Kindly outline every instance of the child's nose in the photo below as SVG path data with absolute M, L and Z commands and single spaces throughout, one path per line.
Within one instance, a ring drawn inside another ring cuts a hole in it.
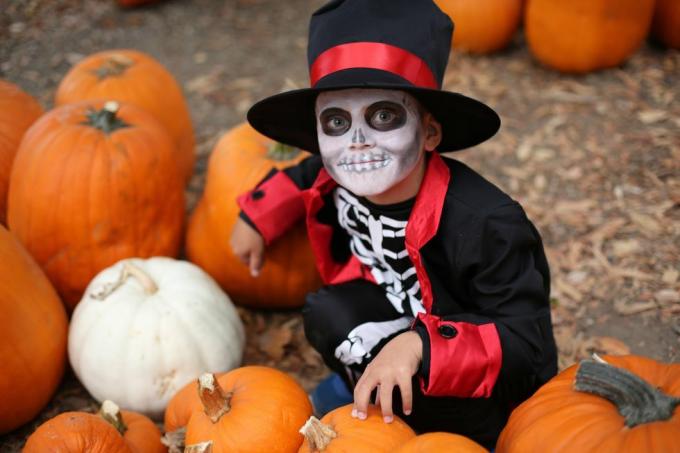
M 352 136 L 351 142 L 350 149 L 356 150 L 360 150 L 372 147 L 374 145 L 371 143 L 369 143 L 360 127 L 355 129 Z

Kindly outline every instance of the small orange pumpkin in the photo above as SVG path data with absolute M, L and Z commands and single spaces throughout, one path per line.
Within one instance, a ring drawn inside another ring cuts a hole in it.
M 0 80 L 0 224 L 6 224 L 6 214 L 7 194 L 12 163 L 22 137 L 24 133 L 35 120 L 43 113 L 43 109 L 35 99 L 23 91 L 17 86 L 6 81 Z
M 151 56 L 135 50 L 118 49 L 104 51 L 90 55 L 72 67 L 59 84 L 55 97 L 55 106 L 87 100 L 111 100 L 135 104 L 152 114 L 167 130 L 176 145 L 175 158 L 183 178 L 188 179 L 192 176 L 195 158 L 194 137 L 189 110 L 179 85 L 169 71 Z
M 67 318 L 64 308 L 56 292 L 39 266 L 12 234 L 0 225 L 0 328 L 0 362 L 2 368 L 0 378 L 0 434 L 11 431 L 35 417 L 51 398 L 61 380 L 66 360 Z
M 345 452 L 360 453 L 392 453 L 405 443 L 415 437 L 415 432 L 402 420 L 395 416 L 391 423 L 385 423 L 379 408 L 372 405 L 368 407 L 367 419 L 361 420 L 351 417 L 352 403 L 338 408 L 326 414 L 321 420 L 311 417 L 300 430 L 305 436 L 305 440 L 298 453 L 314 453 L 320 451 L 327 453 L 341 453 Z
M 303 439 L 298 430 L 313 411 L 306 393 L 292 377 L 276 369 L 262 366 L 247 366 L 230 371 L 219 376 L 207 373 L 201 376 L 198 381 L 188 385 L 175 395 L 166 409 L 165 420 L 166 438 L 172 439 L 182 446 L 181 426 L 186 423 L 186 446 L 211 442 L 213 453 L 266 451 L 271 453 L 296 452 Z
M 675 49 L 680 49 L 680 1 L 676 0 L 656 0 L 656 4 L 652 26 L 652 33 L 655 38 L 666 46 Z
M 62 453 L 165 453 L 168 449 L 160 442 L 161 434 L 157 426 L 148 418 L 138 413 L 120 410 L 117 405 L 107 400 L 102 405 L 98 415 L 82 412 L 66 412 L 55 417 L 42 424 L 28 439 L 22 453 L 40 453 L 45 452 Z
M 455 434 L 442 432 L 433 432 L 431 433 L 421 434 L 406 442 L 401 448 L 396 451 L 398 453 L 419 453 L 442 452 L 479 453 L 485 453 L 489 451 L 472 440 L 463 436 Z
M 584 361 L 567 369 L 549 381 L 532 396 L 514 410 L 496 445 L 497 453 L 520 453 L 532 451 L 571 452 L 593 452 L 597 451 L 628 452 L 680 452 L 679 434 L 680 430 L 680 364 L 664 364 L 644 357 L 632 356 L 605 356 L 603 363 L 596 361 Z
M 454 21 L 453 47 L 459 49 L 473 53 L 484 54 L 500 50 L 506 47 L 512 39 L 521 21 L 523 6 L 523 0 L 435 0 L 435 3 Z
M 186 243 L 186 249 L 189 259 L 207 271 L 223 288 L 236 304 L 257 307 L 286 308 L 300 307 L 304 302 L 305 294 L 319 287 L 320 281 L 303 222 L 266 249 L 264 266 L 258 278 L 251 277 L 248 268 L 232 253 L 229 238 L 240 209 L 236 202 L 236 197 L 251 189 L 273 168 L 281 169 L 296 164 L 309 154 L 276 143 L 260 134 L 245 123 L 231 130 L 220 139 L 210 157 L 204 193 L 189 221 Z
M 527 3 L 525 19 L 525 31 L 529 47 L 533 55 L 542 63 L 557 70 L 570 73 L 583 73 L 616 66 L 625 61 L 643 42 L 651 23 L 655 0 L 532 0 Z
M 8 218 L 10 228 L 42 267 L 62 297 L 70 311 L 75 307 L 87 285 L 98 272 L 126 257 L 174 256 L 179 252 L 184 216 L 183 181 L 174 162 L 175 147 L 164 128 L 148 113 L 133 105 L 97 102 L 85 102 L 59 107 L 44 115 L 26 132 L 16 156 L 10 180 Z

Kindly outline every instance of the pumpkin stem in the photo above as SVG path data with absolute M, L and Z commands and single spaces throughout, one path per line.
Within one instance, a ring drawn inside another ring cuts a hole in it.
M 109 400 L 105 400 L 102 404 L 98 415 L 102 417 L 106 421 L 110 424 L 123 436 L 128 429 L 123 420 L 122 415 L 118 406 L 113 402 Z
M 675 409 L 680 403 L 680 398 L 668 395 L 629 371 L 609 364 L 585 360 L 580 363 L 576 376 L 574 386 L 575 390 L 595 394 L 608 400 L 616 406 L 620 415 L 624 417 L 626 426 L 631 428 L 641 424 L 667 420 L 672 416 Z
M 199 378 L 199 396 L 203 404 L 206 415 L 215 423 L 226 413 L 230 411 L 230 401 L 233 395 L 233 392 L 225 392 L 219 384 L 214 374 L 210 373 L 204 373 Z
M 86 114 L 87 119 L 83 124 L 96 128 L 102 131 L 106 134 L 109 134 L 119 129 L 130 127 L 130 125 L 126 123 L 116 116 L 120 106 L 116 101 L 107 101 L 104 106 L 103 109 L 98 111 L 94 110 L 89 110 Z
M 329 444 L 337 435 L 330 425 L 323 424 L 321 421 L 314 416 L 311 416 L 299 431 L 302 435 L 303 434 L 308 442 L 309 447 L 312 452 L 318 451 L 323 452 Z
M 213 441 L 207 441 L 191 445 L 187 445 L 184 450 L 184 453 L 211 453 L 212 449 Z
M 135 63 L 131 58 L 121 54 L 112 54 L 104 63 L 93 71 L 96 76 L 101 80 L 110 77 L 118 76 L 122 74 Z
M 139 267 L 134 265 L 129 261 L 126 261 L 123 265 L 122 271 L 117 281 L 110 283 L 104 285 L 99 292 L 92 294 L 92 297 L 98 300 L 104 300 L 124 284 L 129 277 L 133 276 L 139 281 L 147 295 L 152 295 L 158 291 L 158 287 L 151 277 L 143 270 Z
M 168 453 L 182 453 L 185 447 L 186 433 L 186 426 L 178 429 L 174 431 L 166 432 L 161 438 L 161 443 L 168 447 Z
M 293 159 L 302 151 L 299 148 L 277 142 L 274 142 L 269 148 L 267 153 L 267 157 L 272 160 L 277 161 L 285 161 Z

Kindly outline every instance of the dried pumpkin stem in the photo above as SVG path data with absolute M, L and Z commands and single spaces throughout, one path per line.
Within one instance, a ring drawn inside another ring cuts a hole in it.
M 212 451 L 213 441 L 202 442 L 197 444 L 187 445 L 184 450 L 184 453 L 211 453 Z
M 129 125 L 116 116 L 121 105 L 114 101 L 107 101 L 102 110 L 91 110 L 86 113 L 86 120 L 83 124 L 93 127 L 100 130 L 106 134 L 109 134 L 119 129 L 129 127 Z
M 680 398 L 668 395 L 629 371 L 609 364 L 585 360 L 580 363 L 575 379 L 574 388 L 579 391 L 590 393 L 600 396 L 615 404 L 627 427 L 631 428 L 640 424 L 666 420 L 672 416 L 676 406 L 680 405 Z
M 293 159 L 301 152 L 299 148 L 284 144 L 283 143 L 275 142 L 270 146 L 266 156 L 271 160 L 278 161 L 285 161 Z
M 122 270 L 117 281 L 104 285 L 100 291 L 92 294 L 92 297 L 98 300 L 104 300 L 124 284 L 129 277 L 134 277 L 139 281 L 147 295 L 152 295 L 158 291 L 158 287 L 150 275 L 139 267 L 134 265 L 131 262 L 127 261 L 123 265 Z
M 113 402 L 109 400 L 105 400 L 102 404 L 99 413 L 97 414 L 110 424 L 123 436 L 128 429 L 123 420 L 122 415 L 118 406 Z
M 221 416 L 228 412 L 231 408 L 230 403 L 233 393 L 224 391 L 217 380 L 214 374 L 210 373 L 204 373 L 199 378 L 199 396 L 203 404 L 206 415 L 215 423 L 219 420 Z
M 93 71 L 96 76 L 101 80 L 110 77 L 114 77 L 122 75 L 126 70 L 134 64 L 134 61 L 130 58 L 121 54 L 113 54 L 103 62 L 104 63 Z
M 320 420 L 313 416 L 311 416 L 299 431 L 300 433 L 304 435 L 312 452 L 318 451 L 323 452 L 332 440 L 337 437 L 337 434 L 330 425 L 323 424 Z
M 182 453 L 185 447 L 186 433 L 186 426 L 173 431 L 167 432 L 161 437 L 161 443 L 168 447 L 168 453 Z

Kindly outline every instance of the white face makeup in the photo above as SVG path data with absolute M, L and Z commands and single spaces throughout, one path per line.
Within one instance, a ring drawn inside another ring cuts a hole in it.
M 359 196 L 368 196 L 381 194 L 405 178 L 415 167 L 423 152 L 423 135 L 421 117 L 416 99 L 406 92 L 394 90 L 374 89 L 349 89 L 320 93 L 316 101 L 317 131 L 320 152 L 325 168 L 337 183 Z

